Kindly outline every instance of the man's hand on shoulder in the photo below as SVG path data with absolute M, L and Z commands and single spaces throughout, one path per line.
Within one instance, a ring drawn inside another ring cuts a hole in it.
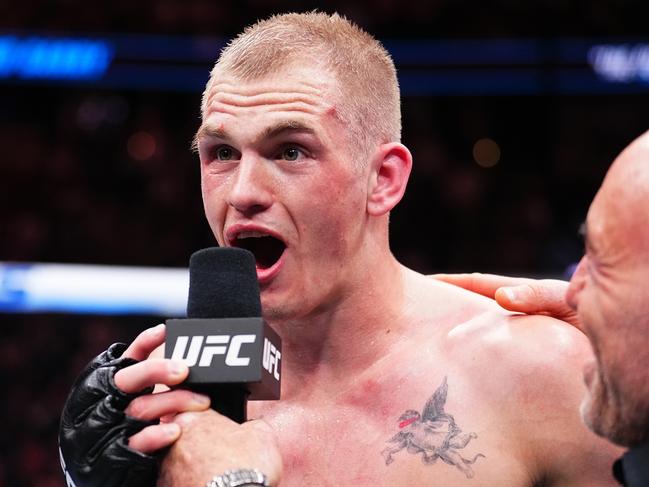
M 169 450 L 162 463 L 158 483 L 158 487 L 185 486 L 203 486 L 216 475 L 220 475 L 229 470 L 256 469 L 266 475 L 268 484 L 273 487 L 278 484 L 282 473 L 282 461 L 274 432 L 268 424 L 261 419 L 239 424 L 211 410 L 197 413 L 185 413 L 177 415 L 173 421 L 182 428 L 182 434 Z
M 565 301 L 565 294 L 568 287 L 568 282 L 554 279 L 535 279 L 510 277 L 491 274 L 475 273 L 467 273 L 463 274 L 436 274 L 429 276 L 496 300 L 499 305 L 510 311 L 532 314 L 546 315 L 568 323 L 580 329 L 580 323 L 577 315 Z

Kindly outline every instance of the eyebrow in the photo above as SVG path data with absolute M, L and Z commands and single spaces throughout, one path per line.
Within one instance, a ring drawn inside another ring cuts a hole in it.
M 302 122 L 296 120 L 286 119 L 288 120 L 283 120 L 273 125 L 266 128 L 261 135 L 261 139 L 272 138 L 287 132 L 295 132 L 315 134 L 315 130 L 310 126 Z
M 309 125 L 297 120 L 287 119 L 278 122 L 264 129 L 260 136 L 256 139 L 259 140 L 273 138 L 288 132 L 292 133 L 296 132 L 300 133 L 315 134 L 315 129 Z M 208 137 L 226 140 L 231 139 L 226 130 L 208 125 L 202 125 L 197 132 L 193 139 L 191 147 L 195 152 L 198 148 L 198 143 L 201 138 Z
M 228 139 L 227 133 L 222 129 L 207 125 L 201 125 L 198 130 L 193 139 L 191 145 L 191 150 L 197 153 L 198 149 L 199 140 L 204 137 L 208 137 L 224 139 Z

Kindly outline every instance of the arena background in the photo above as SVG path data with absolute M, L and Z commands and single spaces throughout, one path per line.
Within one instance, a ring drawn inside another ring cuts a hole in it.
M 403 88 L 403 139 L 415 156 L 414 172 L 405 199 L 392 216 L 391 236 L 395 256 L 421 272 L 481 271 L 563 277 L 582 253 L 577 228 L 611 160 L 630 141 L 649 127 L 649 30 L 646 25 L 646 2 L 562 1 L 533 2 L 460 0 L 351 2 L 163 0 L 101 2 L 16 0 L 0 4 L 0 262 L 46 262 L 132 266 L 184 267 L 192 251 L 215 244 L 202 215 L 197 160 L 188 147 L 198 123 L 200 88 L 221 45 L 251 22 L 277 12 L 318 9 L 343 13 L 389 45 L 395 56 Z M 59 412 L 73 378 L 85 363 L 115 340 L 131 340 L 138 331 L 161 320 L 155 316 L 5 312 L 1 312 L 0 367 L 2 434 L 0 438 L 0 486 L 63 486 L 55 444 Z M 115 47 L 107 72 L 88 78 L 25 71 L 24 59 L 8 46 L 35 40 L 102 40 Z

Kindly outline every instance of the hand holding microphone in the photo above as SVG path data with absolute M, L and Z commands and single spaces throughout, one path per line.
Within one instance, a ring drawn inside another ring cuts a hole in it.
M 282 463 L 277 440 L 272 429 L 262 421 L 246 421 L 246 403 L 248 399 L 279 399 L 281 371 L 281 343 L 278 336 L 261 318 L 261 307 L 254 255 L 242 249 L 205 249 L 194 254 L 190 261 L 190 286 L 187 312 L 188 320 L 167 320 L 166 357 L 182 360 L 189 366 L 189 374 L 182 386 L 210 395 L 212 411 L 180 414 L 173 420 L 182 426 L 182 435 L 172 446 L 162 462 L 158 486 L 163 487 L 178 485 L 203 485 L 216 475 L 221 478 L 228 469 L 247 476 L 254 468 L 265 474 L 266 483 L 251 483 L 246 485 L 277 485 L 282 475 Z
M 76 381 L 66 403 L 61 420 L 59 438 L 60 458 L 68 486 L 89 486 L 93 485 L 118 486 L 153 485 L 156 477 L 155 457 L 130 449 L 127 438 L 155 422 L 141 420 L 125 415 L 125 409 L 133 398 L 152 392 L 152 387 L 146 388 L 137 393 L 128 394 L 117 388 L 114 382 L 115 372 L 138 362 L 122 355 L 127 345 L 115 344 L 90 362 Z
M 88 364 L 75 383 L 64 408 L 59 435 L 61 460 L 69 486 L 147 486 L 155 484 L 157 473 L 157 450 L 168 446 L 178 438 L 180 431 L 176 423 L 158 424 L 161 417 L 189 411 L 201 411 L 208 407 L 204 395 L 181 389 L 151 395 L 153 384 L 177 385 L 187 377 L 188 368 L 182 361 L 146 357 L 165 339 L 164 326 L 159 326 L 143 332 L 128 348 L 122 344 L 115 344 Z M 190 291 L 188 307 L 189 320 L 170 320 L 169 326 L 175 329 L 170 334 L 177 356 L 190 364 L 195 354 L 197 372 L 190 373 L 190 386 L 212 397 L 215 409 L 239 422 L 245 421 L 245 403 L 248 397 L 269 399 L 278 397 L 281 353 L 278 337 L 262 321 L 253 255 L 238 249 L 208 249 L 194 254 L 190 263 Z M 177 340 L 184 336 L 186 350 L 181 350 L 182 340 Z
M 281 342 L 279 336 L 262 320 L 260 296 L 253 254 L 245 250 L 233 248 L 209 248 L 194 253 L 190 260 L 190 277 L 187 319 L 167 319 L 165 357 L 183 361 L 189 366 L 189 374 L 182 386 L 210 396 L 212 409 L 239 423 L 246 422 L 246 403 L 248 399 L 259 400 L 272 400 L 280 398 L 281 360 Z
M 183 362 L 176 363 L 163 359 L 147 359 L 150 353 L 164 341 L 164 324 L 141 333 L 128 348 L 125 344 L 115 344 L 90 362 L 77 379 L 65 404 L 60 424 L 59 439 L 61 462 L 68 486 L 84 487 L 89 486 L 155 486 L 158 464 L 157 451 L 169 445 L 179 437 L 180 429 L 176 424 L 158 424 L 161 416 L 186 411 L 199 411 L 208 408 L 209 399 L 203 396 L 203 402 L 196 401 L 197 395 L 185 390 L 169 391 L 151 395 L 154 383 L 163 383 L 171 386 L 183 381 L 189 372 Z

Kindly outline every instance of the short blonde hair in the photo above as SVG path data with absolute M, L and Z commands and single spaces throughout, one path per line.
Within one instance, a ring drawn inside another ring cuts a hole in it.
M 366 155 L 377 144 L 401 140 L 401 126 L 400 97 L 395 66 L 389 54 L 379 41 L 345 18 L 337 14 L 311 12 L 276 15 L 248 27 L 225 47 L 212 71 L 203 96 L 202 115 L 206 112 L 209 91 L 219 73 L 227 73 L 243 80 L 259 79 L 266 75 L 278 72 L 297 59 L 318 60 L 338 81 L 341 98 L 338 113 L 340 118 L 350 129 L 349 142 L 358 145 Z

